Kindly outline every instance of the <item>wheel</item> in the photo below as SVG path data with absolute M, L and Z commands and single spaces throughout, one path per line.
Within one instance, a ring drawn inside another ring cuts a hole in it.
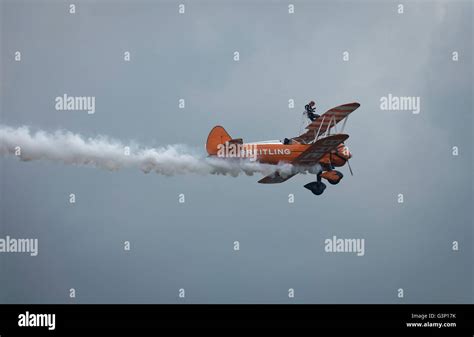
M 303 186 L 306 188 L 310 190 L 313 194 L 317 195 L 321 195 L 324 191 L 326 189 L 326 185 L 322 182 L 321 182 L 315 181 L 317 182 L 312 182 L 305 185 Z
M 341 180 L 343 178 L 343 174 L 340 172 L 335 170 L 333 171 L 338 177 L 339 178 L 335 180 L 329 179 L 328 178 L 328 182 L 333 185 L 337 185 Z

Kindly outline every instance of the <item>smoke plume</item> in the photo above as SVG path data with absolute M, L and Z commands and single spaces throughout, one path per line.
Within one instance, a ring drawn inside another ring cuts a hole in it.
M 67 131 L 57 131 L 50 133 L 41 130 L 33 132 L 26 126 L 16 128 L 0 125 L 0 155 L 11 155 L 16 156 L 22 161 L 45 160 L 72 165 L 90 166 L 113 171 L 125 168 L 138 168 L 146 173 L 153 172 L 168 176 L 190 174 L 218 174 L 236 176 L 242 173 L 249 175 L 256 173 L 266 175 L 278 172 L 284 176 L 291 173 L 295 169 L 291 164 L 268 165 L 244 159 L 223 159 L 215 157 L 210 157 L 182 145 L 169 145 L 157 148 L 151 148 L 143 147 L 137 144 L 124 144 L 117 140 L 104 136 L 89 138 Z

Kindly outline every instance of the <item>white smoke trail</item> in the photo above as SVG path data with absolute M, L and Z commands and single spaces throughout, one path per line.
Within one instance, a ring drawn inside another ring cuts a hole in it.
M 192 173 L 204 175 L 209 174 L 218 174 L 236 176 L 242 173 L 249 175 L 260 173 L 266 175 L 278 172 L 284 176 L 290 174 L 295 168 L 290 164 L 269 165 L 242 159 L 224 159 L 213 157 L 207 157 L 189 149 L 183 145 L 170 145 L 158 148 L 144 148 L 135 144 L 125 145 L 119 141 L 103 136 L 99 136 L 95 138 L 86 138 L 68 131 L 58 131 L 51 133 L 40 131 L 32 132 L 27 126 L 16 128 L 0 125 L 0 155 L 16 155 L 21 161 L 42 160 L 47 160 L 66 164 L 91 166 L 109 170 L 117 170 L 123 168 L 136 167 L 147 173 L 152 171 L 167 176 L 188 174 Z M 128 145 L 130 150 L 128 155 L 125 150 Z

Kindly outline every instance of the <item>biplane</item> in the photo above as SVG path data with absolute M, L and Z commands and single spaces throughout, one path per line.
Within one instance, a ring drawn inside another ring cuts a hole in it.
M 215 126 L 209 133 L 206 144 L 206 149 L 209 155 L 227 158 L 247 158 L 263 163 L 270 164 L 289 163 L 295 168 L 291 173 L 287 174 L 276 172 L 263 178 L 257 182 L 264 184 L 282 183 L 301 172 L 308 172 L 316 175 L 316 180 L 303 186 L 316 195 L 322 194 L 326 188 L 323 179 L 334 185 L 338 184 L 343 177 L 342 173 L 334 168 L 344 166 L 346 162 L 352 175 L 352 170 L 348 161 L 352 155 L 344 142 L 348 139 L 349 135 L 343 133 L 350 114 L 359 107 L 359 103 L 355 102 L 335 107 L 327 111 L 314 121 L 308 124 L 305 132 L 298 136 L 282 141 L 278 140 L 244 143 L 241 138 L 233 139 L 222 126 Z M 341 121 L 340 128 L 338 131 L 338 125 Z

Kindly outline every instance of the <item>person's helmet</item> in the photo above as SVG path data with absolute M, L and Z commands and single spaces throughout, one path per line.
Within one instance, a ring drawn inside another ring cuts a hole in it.
M 309 104 L 311 107 L 315 105 L 315 102 L 313 101 L 312 100 Z

